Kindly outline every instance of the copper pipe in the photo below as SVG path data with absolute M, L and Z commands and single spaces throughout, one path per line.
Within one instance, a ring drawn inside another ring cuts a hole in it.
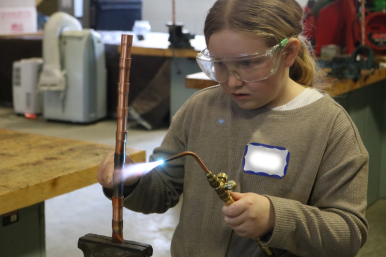
M 202 168 L 206 174 L 207 174 L 211 173 L 202 161 L 198 156 L 198 155 L 193 152 L 189 151 L 185 151 L 170 157 L 163 162 L 167 162 L 181 157 L 187 155 L 193 156 Z
M 121 41 L 121 55 L 119 65 L 120 70 L 119 74 L 118 91 L 117 116 L 117 125 L 116 144 L 116 148 L 115 152 L 118 154 L 123 154 L 125 151 L 125 145 L 127 129 L 128 107 L 129 84 L 129 80 L 131 63 L 131 52 L 133 36 L 131 35 L 124 35 L 123 33 Z
M 112 206 L 113 204 L 113 213 L 112 228 L 113 230 L 112 241 L 116 243 L 122 243 L 124 242 L 123 235 L 123 197 L 117 198 L 113 197 Z
M 112 242 L 117 243 L 124 243 L 123 234 L 123 172 L 126 159 L 126 145 L 127 129 L 128 107 L 129 82 L 131 59 L 131 51 L 133 36 L 131 35 L 126 35 L 122 34 L 121 41 L 121 55 L 119 65 L 120 70 L 119 73 L 118 92 L 117 115 L 116 147 L 115 150 L 113 179 L 113 193 L 112 202 L 113 206 L 112 235 Z

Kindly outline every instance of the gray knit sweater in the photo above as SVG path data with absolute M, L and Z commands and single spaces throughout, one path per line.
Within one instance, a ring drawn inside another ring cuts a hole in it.
M 353 123 L 344 109 L 327 95 L 313 103 L 295 110 L 278 111 L 262 108 L 254 110 L 245 110 L 238 107 L 223 91 L 219 86 L 199 91 L 187 101 L 174 117 L 170 128 L 161 146 L 155 149 L 151 160 L 164 159 L 172 155 L 185 151 L 194 151 L 214 174 L 225 172 L 229 179 L 235 180 L 238 184 L 240 192 L 252 192 L 268 196 L 273 204 L 276 218 L 273 233 L 264 245 L 271 247 L 276 256 L 324 256 L 335 257 L 354 256 L 367 239 L 367 223 L 365 219 L 368 167 L 368 154 Z M 179 223 L 173 236 L 171 248 L 172 256 L 180 257 L 203 256 L 219 257 L 224 256 L 264 256 L 257 244 L 251 239 L 240 237 L 225 224 L 221 210 L 223 203 L 208 184 L 205 174 L 193 158 L 188 156 L 170 162 L 141 177 L 140 181 L 132 193 L 124 200 L 124 206 L 134 211 L 145 213 L 162 213 L 177 204 L 182 193 L 184 198 Z M 249 174 L 243 171 L 243 158 L 246 144 L 256 143 L 287 148 L 290 154 L 287 172 L 282 179 L 254 174 Z

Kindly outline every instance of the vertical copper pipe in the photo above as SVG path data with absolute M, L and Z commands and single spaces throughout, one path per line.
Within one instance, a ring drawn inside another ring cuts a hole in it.
M 131 59 L 132 35 L 124 35 L 123 33 L 121 40 L 121 54 L 119 66 L 120 70 L 119 73 L 118 92 L 117 115 L 116 147 L 115 149 L 113 181 L 113 193 L 112 202 L 113 206 L 112 235 L 112 241 L 116 243 L 124 243 L 123 234 L 123 171 L 125 162 L 126 154 L 127 121 L 128 115 L 129 78 L 130 74 Z

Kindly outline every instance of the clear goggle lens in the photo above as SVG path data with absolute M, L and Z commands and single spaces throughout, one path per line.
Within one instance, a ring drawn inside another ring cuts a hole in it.
M 214 57 L 210 56 L 209 50 L 206 49 L 199 53 L 196 58 L 199 66 L 206 75 L 213 80 L 220 83 L 224 83 L 228 81 L 229 76 L 232 74 L 244 82 L 254 82 L 266 79 L 273 75 L 277 71 L 279 55 L 278 51 L 289 41 L 285 39 L 279 44 L 267 50 L 265 54 L 261 54 L 255 53 L 256 54 L 234 56 L 222 57 Z

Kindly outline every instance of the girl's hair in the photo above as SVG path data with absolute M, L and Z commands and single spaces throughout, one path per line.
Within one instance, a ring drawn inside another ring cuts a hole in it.
M 316 64 L 313 58 L 311 48 L 309 43 L 303 35 L 303 8 L 294 0 L 217 0 L 209 11 L 205 21 L 204 33 L 207 45 L 212 34 L 220 31 L 226 29 L 250 33 L 263 37 L 267 46 L 271 47 L 279 43 L 286 38 L 297 38 L 300 42 L 300 49 L 294 63 L 290 68 L 290 78 L 298 83 L 310 87 L 315 86 L 324 80 L 325 75 Z

